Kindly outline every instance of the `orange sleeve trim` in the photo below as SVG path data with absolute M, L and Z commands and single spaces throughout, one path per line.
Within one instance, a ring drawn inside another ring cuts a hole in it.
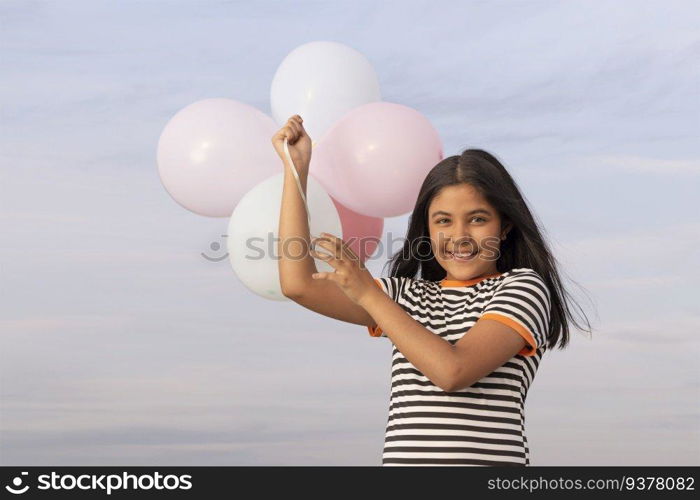
M 373 326 L 367 326 L 370 336 L 375 337 L 381 337 L 383 333 L 383 330 L 377 325 Z M 384 289 L 379 279 L 378 278 L 374 278 L 374 280 L 378 287 L 384 291 Z
M 503 315 L 496 313 L 487 313 L 482 315 L 480 319 L 491 319 L 502 323 L 510 327 L 524 338 L 528 345 L 519 351 L 518 354 L 525 356 L 534 356 L 536 353 L 536 343 L 531 333 L 519 323 Z

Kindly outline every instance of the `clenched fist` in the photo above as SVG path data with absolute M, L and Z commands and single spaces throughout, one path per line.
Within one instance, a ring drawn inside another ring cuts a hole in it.
M 271 141 L 276 151 L 282 160 L 286 160 L 284 148 L 284 139 L 288 138 L 288 149 L 295 167 L 299 170 L 307 170 L 309 166 L 311 157 L 312 141 L 302 125 L 303 119 L 298 115 L 291 116 L 286 124 L 272 137 Z

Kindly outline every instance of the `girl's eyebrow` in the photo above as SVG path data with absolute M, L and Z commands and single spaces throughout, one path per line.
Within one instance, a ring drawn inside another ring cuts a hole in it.
M 487 209 L 483 208 L 478 208 L 469 212 L 467 215 L 472 215 L 478 213 L 482 213 L 487 215 L 491 215 L 491 214 Z M 437 215 L 445 215 L 449 216 L 452 215 L 448 212 L 441 210 L 435 212 L 430 216 L 433 217 Z

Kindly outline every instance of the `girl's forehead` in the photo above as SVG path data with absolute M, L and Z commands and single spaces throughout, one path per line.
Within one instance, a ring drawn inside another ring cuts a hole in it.
M 454 206 L 462 208 L 467 208 L 472 205 L 489 206 L 488 201 L 474 188 L 467 184 L 459 184 L 461 185 L 446 186 L 431 200 L 430 207 L 432 209 L 443 207 Z

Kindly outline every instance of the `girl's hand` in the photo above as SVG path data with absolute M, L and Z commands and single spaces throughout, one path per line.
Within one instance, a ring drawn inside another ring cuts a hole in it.
M 359 305 L 362 298 L 368 293 L 375 291 L 377 287 L 372 276 L 345 242 L 340 238 L 327 233 L 321 233 L 321 238 L 312 238 L 310 253 L 315 257 L 323 260 L 334 268 L 336 272 L 320 272 L 312 275 L 312 279 L 325 279 L 335 282 L 348 297 L 355 303 Z M 320 246 L 329 251 L 331 255 L 313 250 L 316 245 Z
M 284 149 L 284 142 L 285 136 L 288 140 L 288 149 L 293 162 L 298 171 L 307 171 L 310 164 L 312 143 L 311 139 L 306 132 L 302 125 L 303 119 L 298 115 L 293 115 L 281 129 L 276 132 L 271 139 L 273 145 L 280 158 L 285 162 L 286 156 Z

